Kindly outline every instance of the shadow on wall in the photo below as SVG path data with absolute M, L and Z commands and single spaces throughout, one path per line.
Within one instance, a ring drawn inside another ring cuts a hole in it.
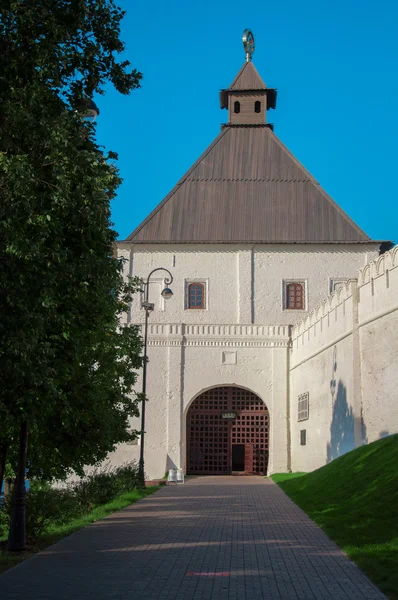
M 362 443 L 367 443 L 366 426 L 360 419 L 355 419 L 352 407 L 348 405 L 347 398 L 347 389 L 343 382 L 339 380 L 337 386 L 337 391 L 335 400 L 333 406 L 333 411 L 332 420 L 330 428 L 330 441 L 327 445 L 327 463 L 352 450 L 356 447 L 355 442 L 355 426 L 358 425 L 360 427 Z
M 389 431 L 384 430 L 379 433 L 379 439 L 386 437 L 389 437 L 387 436 L 391 435 Z
M 333 407 L 333 412 L 330 430 L 330 441 L 327 445 L 327 462 L 329 463 L 336 458 L 352 450 L 355 446 L 354 417 L 352 407 L 348 407 L 347 396 L 347 391 L 345 385 L 339 380 L 337 387 L 337 392 Z
M 166 472 L 167 474 L 170 469 L 176 469 L 180 467 L 173 461 L 169 455 L 167 455 L 166 464 Z
M 332 373 L 330 384 L 330 389 L 333 409 L 332 420 L 330 428 L 330 442 L 327 443 L 327 463 L 352 450 L 356 447 L 355 440 L 355 431 L 357 431 L 362 444 L 367 444 L 366 426 L 362 417 L 359 419 L 354 417 L 353 411 L 352 407 L 348 405 L 346 387 L 342 381 L 336 377 L 337 369 L 337 346 L 333 346 Z

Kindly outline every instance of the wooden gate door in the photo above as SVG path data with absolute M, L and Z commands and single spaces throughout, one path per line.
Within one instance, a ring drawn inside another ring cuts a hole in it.
M 232 444 L 245 444 L 245 473 L 260 474 L 266 475 L 268 463 L 269 417 L 268 410 L 260 398 L 255 394 L 245 389 L 233 387 L 231 388 L 231 410 L 236 413 L 237 417 L 232 424 Z
M 221 416 L 228 411 L 228 387 L 219 387 L 207 391 L 200 395 L 192 404 L 188 412 L 187 419 L 187 473 L 195 474 L 230 474 L 230 423 Z
M 232 470 L 232 444 L 245 445 L 245 465 L 244 472 L 256 474 L 266 474 L 268 462 L 268 435 L 269 417 L 267 408 L 257 395 L 245 389 L 229 386 L 224 386 L 209 390 L 200 395 L 192 404 L 187 414 L 187 473 L 195 474 L 230 474 Z
M 248 473 L 252 473 L 254 472 L 253 468 L 254 450 L 253 444 L 249 443 L 245 443 L 245 472 Z

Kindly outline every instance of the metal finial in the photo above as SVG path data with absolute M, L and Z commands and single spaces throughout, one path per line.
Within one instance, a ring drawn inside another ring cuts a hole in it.
M 253 32 L 249 29 L 245 29 L 242 36 L 242 40 L 243 44 L 246 54 L 246 61 L 249 62 L 252 60 L 252 55 L 255 49 L 255 45 Z

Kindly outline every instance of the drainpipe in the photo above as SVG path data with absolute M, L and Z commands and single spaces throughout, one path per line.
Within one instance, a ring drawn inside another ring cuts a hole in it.
M 290 408 L 290 361 L 292 349 L 292 335 L 293 325 L 288 325 L 288 334 L 289 336 L 287 350 L 287 360 L 286 362 L 287 366 L 286 379 L 287 377 L 286 398 L 286 415 L 287 437 L 287 471 L 292 473 L 291 462 L 291 431 Z

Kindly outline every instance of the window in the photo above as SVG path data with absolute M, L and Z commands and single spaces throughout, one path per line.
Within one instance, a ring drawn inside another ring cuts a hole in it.
M 306 445 L 306 430 L 300 430 L 300 445 Z
M 205 309 L 205 283 L 189 283 L 187 290 L 187 308 L 192 309 Z
M 305 308 L 304 295 L 304 283 L 295 282 L 291 282 L 286 284 L 285 301 L 285 308 L 288 309 L 302 310 Z
M 339 290 L 343 288 L 348 280 L 347 278 L 333 278 L 328 281 L 330 282 L 329 293 L 332 293 Z
M 308 420 L 309 416 L 309 392 L 304 393 L 298 396 L 298 421 L 301 421 Z
M 235 101 L 234 104 L 234 111 L 236 114 L 240 113 L 240 103 L 239 101 Z
M 260 101 L 256 101 L 254 107 L 255 113 L 260 113 L 261 111 L 261 103 Z

